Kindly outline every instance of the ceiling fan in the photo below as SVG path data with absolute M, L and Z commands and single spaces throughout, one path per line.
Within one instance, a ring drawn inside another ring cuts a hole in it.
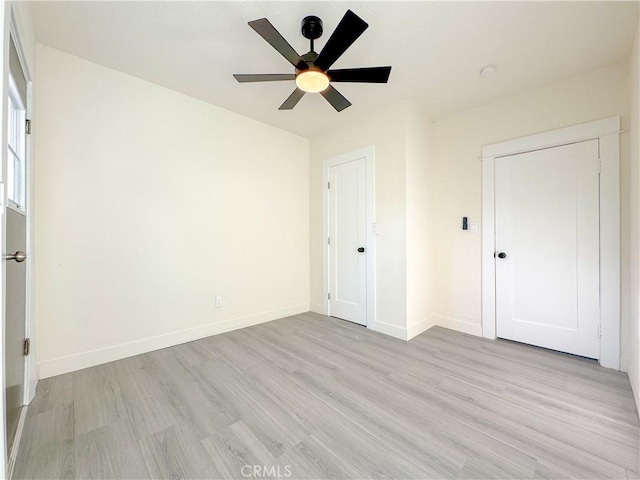
M 240 83 L 295 80 L 297 87 L 279 108 L 279 110 L 291 110 L 306 93 L 320 93 L 339 113 L 352 104 L 334 88 L 331 82 L 387 83 L 392 66 L 330 70 L 331 66 L 355 41 L 368 27 L 367 23 L 350 10 L 348 10 L 319 54 L 314 51 L 314 41 L 323 34 L 322 20 L 314 15 L 303 18 L 301 30 L 303 36 L 310 40 L 310 52 L 300 56 L 265 17 L 248 23 L 251 27 L 295 67 L 295 73 L 287 74 L 234 74 L 235 79 Z

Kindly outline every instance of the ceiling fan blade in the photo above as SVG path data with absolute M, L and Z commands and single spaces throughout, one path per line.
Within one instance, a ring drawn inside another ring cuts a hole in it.
M 392 66 L 386 66 L 384 67 L 356 68 L 336 70 L 328 70 L 327 72 L 332 82 L 352 82 L 375 83 L 387 83 Z
M 305 94 L 303 90 L 296 88 L 293 92 L 285 101 L 279 108 L 279 110 L 290 110 L 294 108 L 299 101 Z
M 255 82 L 282 81 L 291 80 L 295 80 L 295 74 L 233 74 L 234 78 L 240 83 Z
M 254 21 L 248 22 L 248 25 L 252 28 L 271 45 L 284 57 L 293 65 L 300 70 L 308 69 L 308 65 L 265 17 Z
M 345 97 L 336 90 L 333 86 L 329 85 L 329 87 L 320 93 L 335 109 L 336 111 L 340 112 L 348 107 L 352 105 Z
M 319 68 L 326 71 L 356 40 L 368 27 L 367 23 L 350 10 L 347 11 L 315 61 L 314 65 Z

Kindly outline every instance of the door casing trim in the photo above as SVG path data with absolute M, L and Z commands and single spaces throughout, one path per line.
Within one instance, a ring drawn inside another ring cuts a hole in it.
M 600 178 L 600 314 L 601 331 L 599 361 L 602 366 L 618 370 L 620 366 L 620 183 L 620 139 L 620 116 L 604 119 L 489 145 L 482 147 L 482 337 L 496 339 L 496 283 L 495 260 L 495 159 L 502 157 L 594 139 L 598 139 L 601 169 Z
M 374 233 L 375 215 L 375 149 L 374 144 L 366 147 L 330 158 L 323 160 L 322 167 L 322 241 L 323 283 L 323 301 L 322 306 L 324 315 L 330 316 L 330 303 L 328 299 L 329 287 L 329 246 L 327 241 L 329 228 L 328 197 L 329 169 L 334 166 L 353 161 L 365 157 L 366 183 L 366 266 L 367 270 L 366 289 L 366 328 L 375 329 L 375 280 L 376 276 L 375 261 L 375 237 Z

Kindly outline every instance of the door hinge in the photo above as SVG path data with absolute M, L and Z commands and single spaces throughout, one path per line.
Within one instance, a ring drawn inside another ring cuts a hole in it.
M 328 184 L 327 188 L 330 189 L 330 182 L 328 182 L 328 183 L 327 186 Z
M 601 324 L 598 324 L 598 338 L 600 339 L 602 336 L 602 328 Z
M 25 128 L 26 134 L 31 134 L 31 121 L 30 119 L 26 119 L 26 123 Z
M 330 293 L 328 293 L 328 300 L 330 300 Z
M 23 352 L 24 356 L 28 356 L 30 353 L 30 340 L 29 338 L 25 338 L 24 341 Z
M 330 246 L 330 237 L 328 237 L 328 243 Z

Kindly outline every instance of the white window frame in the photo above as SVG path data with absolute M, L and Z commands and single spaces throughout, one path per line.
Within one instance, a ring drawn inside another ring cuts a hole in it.
M 23 151 L 17 153 L 9 140 L 9 131 L 7 138 L 7 147 L 10 152 L 18 158 L 20 162 L 23 162 L 23 171 L 24 179 L 22 187 L 24 188 L 24 205 L 21 205 L 12 199 L 7 198 L 7 207 L 25 216 L 27 207 L 29 193 L 28 190 L 28 177 L 27 138 L 25 128 L 26 126 L 27 110 L 20 96 L 13 76 L 9 72 L 9 84 L 8 95 L 13 103 L 19 106 L 22 113 L 19 117 L 17 124 L 21 136 L 20 140 L 22 144 Z M 9 186 L 9 182 L 16 180 L 7 178 L 7 189 Z M 9 109 L 6 115 L 11 115 Z M 8 157 L 7 161 L 12 160 Z M 23 127 L 20 129 L 20 124 Z
M 483 223 L 482 236 L 482 337 L 496 339 L 496 321 L 495 222 L 495 195 L 494 184 L 495 158 L 502 157 L 594 139 L 598 139 L 601 170 L 600 175 L 600 312 L 601 331 L 599 363 L 605 367 L 618 370 L 620 366 L 620 222 L 620 168 L 619 151 L 620 117 L 616 116 L 592 122 L 490 145 L 482 147 L 482 219 Z

